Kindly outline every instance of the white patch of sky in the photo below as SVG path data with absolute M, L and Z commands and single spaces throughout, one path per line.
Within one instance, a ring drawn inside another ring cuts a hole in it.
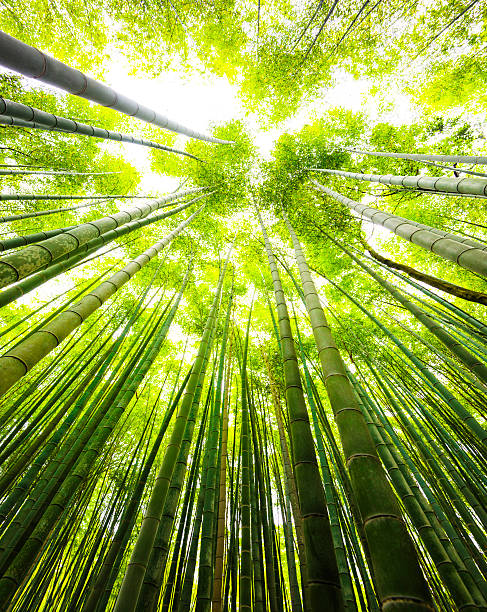
M 211 130 L 212 125 L 228 122 L 233 119 L 241 119 L 245 121 L 251 133 L 256 147 L 263 158 L 268 158 L 279 136 L 284 133 L 298 131 L 306 124 L 335 107 L 341 107 L 356 112 L 365 112 L 371 121 L 386 121 L 396 124 L 409 123 L 415 115 L 410 99 L 396 87 L 381 93 L 380 98 L 370 95 L 373 83 L 366 79 L 357 79 L 342 70 L 336 72 L 331 86 L 323 87 L 312 102 L 305 102 L 296 114 L 279 125 L 266 128 L 256 115 L 248 112 L 243 106 L 239 98 L 238 85 L 232 83 L 225 77 L 219 77 L 209 73 L 188 73 L 181 70 L 167 71 L 156 78 L 143 75 L 131 74 L 131 66 L 123 55 L 114 50 L 108 54 L 105 72 L 105 82 L 121 93 L 133 98 L 176 121 L 202 132 Z M 180 180 L 163 176 L 150 168 L 150 156 L 145 148 L 132 145 L 122 145 L 106 142 L 104 147 L 123 152 L 125 158 L 136 166 L 142 176 L 141 193 L 160 193 L 162 189 L 170 191 L 177 188 Z M 175 144 L 176 148 L 184 146 L 185 137 L 178 136 Z

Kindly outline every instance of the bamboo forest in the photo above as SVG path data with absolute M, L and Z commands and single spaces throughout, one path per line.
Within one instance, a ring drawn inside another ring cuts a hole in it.
M 487 3 L 475 0 L 0 0 L 0 612 L 487 612 Z

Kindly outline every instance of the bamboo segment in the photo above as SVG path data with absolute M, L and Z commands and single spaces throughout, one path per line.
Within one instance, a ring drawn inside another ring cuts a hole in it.
M 487 247 L 481 243 L 460 237 L 393 215 L 356 202 L 314 181 L 319 190 L 339 201 L 370 220 L 374 223 L 382 226 L 399 236 L 417 245 L 461 266 L 468 270 L 473 271 L 487 278 Z
M 0 259 L 0 287 L 4 287 L 31 274 L 40 268 L 79 248 L 87 242 L 96 238 L 111 230 L 137 219 L 143 219 L 156 210 L 165 206 L 170 202 L 179 197 L 203 190 L 197 189 L 173 195 L 123 211 L 77 226 L 73 229 L 48 239 L 37 245 L 27 247 L 15 253 L 6 256 Z M 190 204 L 183 204 L 182 206 L 172 210 L 167 215 L 175 214 L 185 208 Z
M 120 142 L 125 142 L 139 145 L 185 156 L 198 160 L 198 158 L 186 152 L 144 139 L 134 137 L 130 135 L 111 131 L 55 115 L 32 107 L 0 97 L 0 124 L 44 130 L 58 131 L 64 133 L 73 133 Z
M 417 161 L 421 161 L 426 160 L 453 163 L 464 163 L 482 165 L 487 165 L 487 157 L 481 156 L 459 155 L 448 155 L 426 154 L 419 153 L 417 154 L 404 153 L 400 152 L 396 153 L 390 152 L 366 151 L 353 149 L 345 147 L 345 150 L 354 153 L 378 157 L 384 157 Z
M 9 388 L 22 377 L 37 363 L 63 341 L 67 336 L 108 299 L 135 274 L 163 249 L 174 238 L 181 233 L 197 214 L 201 213 L 202 207 L 184 221 L 164 238 L 132 261 L 88 294 L 79 302 L 58 316 L 45 327 L 28 338 L 0 358 L 0 396 L 4 395 Z
M 305 584 L 305 602 L 310 611 L 327 609 L 340 610 L 344 608 L 325 499 L 324 491 L 319 472 L 309 420 L 300 379 L 300 375 L 291 327 L 283 290 L 269 239 L 258 210 L 257 212 L 264 239 L 274 286 L 275 297 L 278 311 L 278 320 L 284 366 L 284 370 L 295 475 L 304 530 L 307 572 L 307 584 Z M 316 546 L 318 540 L 320 545 Z
M 389 485 L 386 475 L 378 458 L 375 447 L 345 371 L 345 366 L 334 341 L 299 241 L 286 216 L 284 216 L 292 240 L 299 269 L 306 305 L 318 351 L 325 384 L 340 435 L 356 502 L 360 512 L 372 560 L 377 590 L 383 610 L 398 610 L 396 603 L 397 598 L 402 599 L 400 610 L 432 610 L 431 598 L 422 572 L 413 543 L 410 538 L 394 494 Z
M 178 411 L 174 428 L 153 488 L 146 512 L 120 588 L 114 610 L 118 612 L 132 612 L 136 607 L 152 548 L 160 523 L 166 497 L 171 479 L 179 453 L 189 415 L 201 376 L 205 370 L 208 357 L 208 351 L 211 345 L 218 309 L 219 300 L 227 264 L 225 264 L 209 314 L 188 384 Z
M 226 141 L 194 131 L 150 109 L 119 93 L 102 83 L 26 44 L 4 32 L 0 31 L 0 64 L 23 75 L 57 87 L 63 90 L 101 105 L 172 131 L 197 139 L 220 144 L 230 144 Z
M 475 178 L 440 177 L 416 175 L 414 176 L 392 175 L 381 175 L 357 173 L 338 170 L 314 168 L 310 168 L 310 170 L 317 171 L 353 179 L 378 183 L 430 192 L 447 193 L 455 193 L 467 195 L 471 197 L 487 195 L 487 179 Z

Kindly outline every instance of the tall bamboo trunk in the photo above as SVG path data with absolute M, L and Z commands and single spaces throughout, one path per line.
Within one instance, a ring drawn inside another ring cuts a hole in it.
M 230 142 L 199 133 L 176 122 L 142 105 L 107 86 L 57 60 L 9 35 L 4 32 L 0 31 L 0 64 L 23 75 L 57 87 L 71 94 L 76 95 L 101 105 L 166 129 L 194 138 L 214 143 L 227 144 Z
M 344 607 L 328 517 L 323 486 L 319 472 L 308 414 L 301 384 L 298 364 L 291 327 L 283 290 L 269 239 L 258 210 L 257 212 L 264 239 L 273 282 L 278 313 L 279 331 L 281 341 L 287 402 L 289 414 L 291 442 L 293 451 L 294 470 L 304 531 L 307 572 L 307 582 L 305 586 L 305 600 L 308 611 L 322 610 L 327 607 L 332 610 L 342 610 Z
M 481 243 L 464 238 L 412 221 L 408 219 L 387 213 L 359 203 L 328 188 L 314 181 L 313 182 L 320 190 L 376 224 L 383 226 L 397 235 L 443 258 L 453 262 L 468 270 L 475 272 L 483 276 L 487 276 L 487 247 Z
M 402 598 L 401 610 L 432 610 L 431 597 L 418 560 L 414 546 L 402 517 L 400 509 L 377 455 L 375 447 L 346 373 L 345 367 L 334 341 L 298 239 L 286 216 L 286 224 L 291 235 L 304 292 L 306 307 L 309 315 L 330 401 L 340 435 L 355 497 L 361 515 L 373 565 L 377 591 L 384 610 L 396 610 L 396 598 Z

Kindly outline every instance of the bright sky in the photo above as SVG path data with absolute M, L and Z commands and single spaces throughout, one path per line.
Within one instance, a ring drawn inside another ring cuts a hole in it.
M 248 114 L 239 100 L 238 87 L 230 83 L 226 77 L 220 77 L 210 74 L 192 74 L 173 71 L 155 78 L 130 76 L 131 66 L 121 54 L 109 53 L 110 60 L 106 67 L 106 83 L 121 93 L 133 98 L 176 121 L 202 132 L 209 132 L 213 124 L 226 122 L 236 118 L 244 120 L 252 133 L 255 145 L 263 157 L 268 157 L 276 141 L 282 133 L 298 131 L 307 123 L 334 107 L 342 107 L 356 112 L 365 111 L 372 121 L 381 120 L 397 124 L 407 123 L 414 119 L 415 114 L 408 97 L 391 88 L 382 93 L 380 100 L 370 96 L 371 82 L 364 79 L 358 80 L 340 70 L 335 76 L 335 85 L 323 92 L 310 104 L 305 104 L 295 116 L 278 126 L 267 129 L 260 124 L 256 115 Z M 177 188 L 178 180 L 169 177 L 162 179 L 161 175 L 151 171 L 148 151 L 141 147 L 130 145 L 115 145 L 107 142 L 107 147 L 116 147 L 136 166 L 143 176 L 141 192 L 158 192 L 162 189 L 171 190 Z M 184 146 L 185 137 L 178 137 L 175 147 Z

